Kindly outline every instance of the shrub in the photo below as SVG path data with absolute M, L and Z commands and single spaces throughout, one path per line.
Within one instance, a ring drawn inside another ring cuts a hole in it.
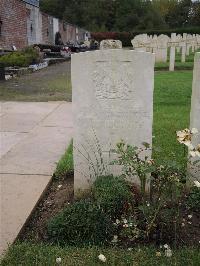
M 171 33 L 177 32 L 175 33 L 180 34 L 186 33 L 193 34 L 200 34 L 200 28 L 198 27 L 189 27 L 187 28 L 170 29 L 158 30 L 149 30 L 143 31 L 123 32 L 94 32 L 90 35 L 96 40 L 99 41 L 106 39 L 117 39 L 122 41 L 124 47 L 128 47 L 132 46 L 131 41 L 136 35 L 146 33 L 149 35 L 152 35 L 157 34 L 155 35 L 165 34 L 169 36 L 171 36 Z
M 133 200 L 133 196 L 131 193 L 130 187 L 129 186 L 125 179 L 121 177 L 107 176 L 101 176 L 103 177 L 98 177 L 94 183 L 92 190 L 95 200 L 100 207 L 104 210 L 106 214 L 110 215 L 112 218 L 116 218 L 120 217 L 125 210 L 125 208 L 127 204 L 132 202 Z
M 4 65 L 4 67 L 26 67 L 33 63 L 37 63 L 38 61 L 38 57 L 39 57 L 38 53 L 35 48 L 30 47 L 28 47 L 21 51 L 15 51 L 1 57 L 0 58 L 0 63 Z
M 82 200 L 81 202 L 76 202 L 70 206 L 66 207 L 63 211 L 53 218 L 48 224 L 48 233 L 50 240 L 61 245 L 72 245 L 95 244 L 101 244 L 105 243 L 111 239 L 113 235 L 113 224 L 107 215 L 103 212 L 104 211 L 92 202 Z
M 200 209 L 200 189 L 197 187 L 193 187 L 191 190 L 189 195 L 188 196 L 187 201 L 186 203 L 188 207 L 195 211 L 199 211 Z

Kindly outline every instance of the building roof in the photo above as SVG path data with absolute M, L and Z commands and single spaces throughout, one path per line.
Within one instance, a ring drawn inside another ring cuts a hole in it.
M 39 0 L 21 0 L 25 2 L 26 2 L 26 3 L 34 6 L 39 7 Z

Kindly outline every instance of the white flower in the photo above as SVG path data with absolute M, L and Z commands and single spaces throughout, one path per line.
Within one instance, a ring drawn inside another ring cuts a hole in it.
M 124 224 L 127 224 L 128 223 L 127 219 L 123 219 Z
M 118 219 L 116 219 L 116 224 L 120 224 L 120 220 Z
M 59 190 L 62 186 L 63 185 L 58 185 L 58 188 Z
M 113 239 L 111 242 L 113 243 L 117 243 L 118 241 L 118 237 L 119 236 L 115 235 L 114 234 Z
M 168 247 L 165 251 L 165 256 L 167 257 L 171 257 L 172 255 L 172 250 L 169 248 Z
M 196 152 L 194 151 L 190 151 L 189 153 L 192 157 L 196 157 Z
M 156 256 L 159 257 L 161 256 L 161 252 L 156 252 Z
M 198 133 L 198 129 L 194 128 L 192 128 L 191 131 L 192 134 L 197 134 Z
M 128 251 L 132 251 L 134 249 L 132 248 L 128 248 Z
M 200 182 L 196 180 L 195 179 L 194 183 L 196 187 L 200 188 Z
M 185 140 L 187 141 L 181 142 L 184 143 L 188 148 L 192 146 L 191 141 L 189 140 Z
M 56 263 L 59 264 L 61 263 L 61 258 L 59 257 L 57 258 L 56 259 Z
M 169 247 L 166 243 L 163 247 L 166 249 L 170 248 Z
M 130 226 L 128 224 L 124 224 L 123 226 L 124 228 L 128 228 Z
M 188 147 L 189 150 L 192 151 L 195 149 L 193 145 L 190 143 Z
M 149 205 L 151 204 L 147 202 L 147 207 L 151 206 Z
M 102 254 L 101 253 L 98 257 L 100 261 L 105 262 L 106 262 L 106 257 Z
M 188 218 L 191 219 L 192 217 L 192 215 L 188 215 Z

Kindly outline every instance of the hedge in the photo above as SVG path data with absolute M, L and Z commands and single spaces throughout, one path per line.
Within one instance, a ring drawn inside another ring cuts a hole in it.
M 155 30 L 140 31 L 126 32 L 93 32 L 91 33 L 91 37 L 96 40 L 99 41 L 106 39 L 114 39 L 121 40 L 124 47 L 131 46 L 131 41 L 136 35 L 146 33 L 149 35 L 154 35 L 154 34 L 158 35 L 163 34 L 170 36 L 172 35 L 170 34 L 175 32 L 178 34 L 188 33 L 193 34 L 200 34 L 200 27 L 192 27 L 190 28 L 181 28 L 175 29 Z
M 4 55 L 0 57 L 0 64 L 4 66 L 5 67 L 27 67 L 31 64 L 34 64 L 39 62 L 39 55 L 36 50 L 32 47 L 27 47 L 20 51 L 14 51 L 8 54 Z

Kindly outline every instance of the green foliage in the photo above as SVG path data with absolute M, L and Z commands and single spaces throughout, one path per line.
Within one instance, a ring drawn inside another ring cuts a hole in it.
M 96 181 L 94 182 L 92 190 L 94 198 L 98 206 L 104 210 L 106 214 L 110 215 L 113 218 L 117 218 L 121 216 L 125 210 L 126 205 L 133 202 L 133 196 L 130 191 L 130 187 L 126 181 L 121 177 L 107 176 L 103 176 L 101 177 L 97 177 Z
M 193 187 L 190 191 L 189 195 L 188 196 L 187 201 L 186 203 L 188 207 L 195 211 L 200 211 L 200 188 L 196 187 Z
M 65 153 L 59 161 L 57 165 L 57 167 L 55 173 L 55 178 L 61 178 L 65 176 L 70 172 L 72 172 L 74 168 L 73 163 L 73 141 L 71 141 Z
M 40 0 L 41 10 L 57 17 L 86 28 L 91 31 L 127 31 L 140 30 L 161 29 L 191 26 L 199 26 L 200 1 L 182 0 L 155 0 L 151 1 L 147 0 L 117 0 L 113 1 L 107 0 Z
M 6 67 L 11 67 L 9 66 L 16 67 L 26 67 L 33 63 L 36 63 L 38 60 L 38 55 L 37 51 L 33 48 L 32 47 L 28 47 L 20 51 L 15 51 L 4 56 L 0 57 L 0 63 L 4 65 Z
M 155 35 L 163 34 L 167 35 L 170 37 L 172 32 L 173 33 L 175 32 L 178 34 L 188 33 L 191 34 L 200 34 L 200 27 L 195 27 L 188 27 L 165 29 L 149 29 L 130 30 L 128 33 L 126 28 L 125 30 L 124 28 L 124 32 L 115 32 L 117 31 L 109 32 L 105 32 L 107 31 L 101 32 L 92 32 L 91 37 L 100 42 L 101 40 L 108 39 L 112 39 L 121 40 L 123 45 L 123 47 L 128 47 L 132 46 L 131 41 L 136 35 L 146 33 L 149 35 L 152 35 L 157 34 Z
M 144 152 L 148 152 L 151 149 L 149 144 L 147 143 L 143 143 L 143 147 L 141 148 L 127 144 L 122 140 L 122 141 L 118 143 L 116 149 L 112 151 L 117 155 L 117 160 L 113 161 L 113 164 L 121 165 L 122 167 L 123 173 L 125 177 L 133 178 L 135 176 L 139 177 L 141 189 L 142 194 L 144 195 L 146 190 L 146 186 L 151 173 L 155 168 L 153 164 L 153 161 L 147 156 L 143 156 Z
M 87 244 L 101 244 L 105 243 L 110 240 L 113 234 L 113 225 L 109 217 L 104 213 L 102 209 L 95 204 L 89 201 L 83 201 L 76 202 L 71 205 L 67 206 L 63 211 L 50 220 L 48 224 L 48 232 L 49 238 L 52 242 L 57 243 L 61 245 L 78 245 L 76 246 Z
M 117 148 L 113 152 L 117 153 L 118 158 L 114 163 L 123 166 L 122 171 L 124 177 L 128 177 L 130 178 L 136 176 L 139 178 L 141 187 L 141 199 L 137 207 L 134 208 L 132 213 L 125 217 L 125 223 L 122 219 L 123 226 L 120 235 L 123 237 L 127 237 L 132 241 L 141 238 L 146 240 L 156 234 L 159 227 L 159 237 L 168 231 L 169 227 L 176 222 L 178 226 L 178 218 L 177 220 L 180 200 L 183 194 L 183 190 L 184 186 L 182 182 L 184 174 L 179 167 L 177 167 L 175 162 L 165 165 L 156 165 L 155 161 L 151 160 L 142 153 L 147 152 L 150 148 L 149 144 L 143 142 L 143 146 L 140 148 L 126 144 L 122 141 L 117 144 Z M 150 194 L 146 193 L 147 189 L 146 190 L 147 180 L 151 185 Z M 170 230 L 169 236 L 173 238 L 174 231 Z M 121 223 L 119 223 L 119 227 L 121 227 Z

